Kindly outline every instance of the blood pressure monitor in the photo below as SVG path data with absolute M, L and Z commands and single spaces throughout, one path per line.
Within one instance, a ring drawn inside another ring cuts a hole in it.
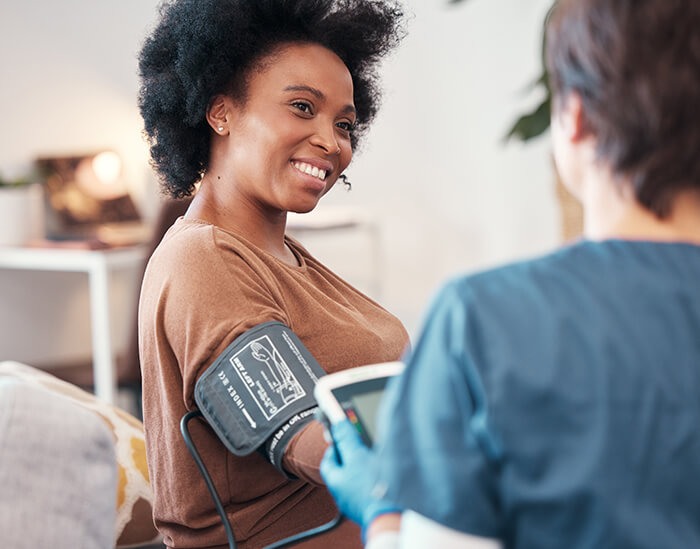
M 400 362 L 389 362 L 348 369 L 337 373 L 327 375 L 319 379 L 314 390 L 314 395 L 322 412 L 329 423 L 334 424 L 348 419 L 352 422 L 366 445 L 371 447 L 376 434 L 376 417 L 384 390 L 389 380 L 403 371 L 405 365 Z

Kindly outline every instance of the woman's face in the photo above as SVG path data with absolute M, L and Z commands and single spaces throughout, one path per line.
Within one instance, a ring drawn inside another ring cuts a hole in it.
M 227 97 L 228 113 L 226 123 L 229 137 L 224 148 L 225 157 L 222 161 L 236 194 L 264 211 L 276 213 L 284 211 L 307 212 L 313 209 L 324 194 L 331 188 L 352 159 L 351 132 L 355 119 L 352 78 L 347 68 L 337 55 L 318 44 L 295 44 L 285 46 L 263 59 L 259 69 L 254 67 L 247 80 L 247 99 L 242 105 Z

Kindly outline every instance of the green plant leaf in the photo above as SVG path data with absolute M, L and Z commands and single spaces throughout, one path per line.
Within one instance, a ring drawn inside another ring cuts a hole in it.
M 532 91 L 540 86 L 544 88 L 545 96 L 542 102 L 534 112 L 521 116 L 512 127 L 506 136 L 506 141 L 513 138 L 523 141 L 527 141 L 543 134 L 549 128 L 551 119 L 551 113 L 552 93 L 549 81 L 549 75 L 546 66 L 546 29 L 557 0 L 555 0 L 547 12 L 542 27 L 541 56 L 542 72 L 537 80 L 527 87 L 527 91 Z
M 0 187 L 20 187 L 28 185 L 30 183 L 28 179 L 24 178 L 20 178 L 12 180 L 0 179 Z
M 505 138 L 506 141 L 512 138 L 523 141 L 527 141 L 541 135 L 546 132 L 550 125 L 552 93 L 549 84 L 549 77 L 546 68 L 545 58 L 546 48 L 546 29 L 549 19 L 558 0 L 553 0 L 552 5 L 548 10 L 542 25 L 541 54 L 542 72 L 537 80 L 527 86 L 526 92 L 530 92 L 541 86 L 545 89 L 545 96 L 542 102 L 534 112 L 521 116 L 513 125 Z M 460 4 L 468 0 L 448 0 L 448 4 Z
M 546 132 L 550 124 L 551 97 L 547 96 L 534 112 L 521 116 L 512 127 L 506 136 L 506 140 L 513 138 L 523 141 L 527 141 L 541 135 Z

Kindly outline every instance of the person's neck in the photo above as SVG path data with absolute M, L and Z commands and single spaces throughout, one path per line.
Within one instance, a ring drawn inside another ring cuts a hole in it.
M 230 192 L 228 186 L 214 182 L 210 182 L 205 179 L 202 183 L 185 215 L 185 219 L 199 219 L 205 221 L 225 230 L 241 236 L 251 243 L 281 260 L 294 265 L 298 264 L 296 257 L 286 245 L 284 239 L 286 228 L 286 212 L 266 212 L 240 195 Z
M 662 218 L 657 217 L 654 213 L 642 206 L 636 199 L 629 184 L 624 182 L 616 182 L 611 175 L 598 173 L 589 175 L 589 179 L 584 186 L 582 200 L 584 208 L 584 233 L 587 238 L 594 240 L 619 239 L 676 242 L 687 242 L 700 245 L 700 193 L 693 191 L 683 191 L 678 193 L 673 201 L 669 214 Z

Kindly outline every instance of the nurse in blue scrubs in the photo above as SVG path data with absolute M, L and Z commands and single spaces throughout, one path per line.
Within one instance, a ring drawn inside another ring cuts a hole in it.
M 695 0 L 560 0 L 548 24 L 547 62 L 554 94 L 552 129 L 554 155 L 561 177 L 585 207 L 585 238 L 550 255 L 450 281 L 436 295 L 403 375 L 392 384 L 383 405 L 382 433 L 374 452 L 364 448 L 348 422 L 334 428 L 343 465 L 330 448 L 321 470 L 342 511 L 361 524 L 369 547 L 648 548 L 700 548 L 700 171 L 700 3 Z

